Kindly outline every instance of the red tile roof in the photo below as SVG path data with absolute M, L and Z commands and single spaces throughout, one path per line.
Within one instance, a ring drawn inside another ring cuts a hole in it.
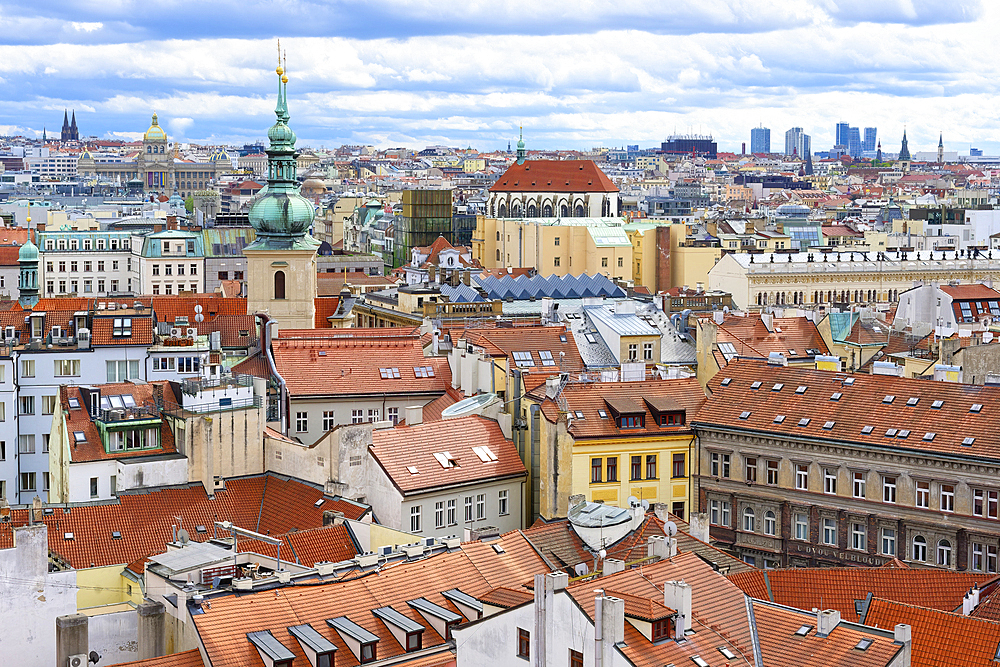
M 189 650 L 160 657 L 141 660 L 124 663 L 117 663 L 109 667 L 205 667 L 201 655 L 200 650 L 198 648 Z
M 808 357 L 806 350 L 815 349 L 824 355 L 830 354 L 829 349 L 813 322 L 803 317 L 791 317 L 773 318 L 772 326 L 770 330 L 765 326 L 759 314 L 744 316 L 728 316 L 718 328 L 715 343 L 729 342 L 735 346 L 737 354 L 742 357 L 753 357 L 766 359 L 771 352 L 778 352 L 787 357 Z M 795 355 L 791 354 L 789 350 L 795 350 Z
M 573 193 L 596 192 L 619 192 L 614 184 L 592 160 L 529 160 L 521 164 L 513 163 L 490 188 L 490 192 L 562 192 Z
M 1000 623 L 876 598 L 871 603 L 864 621 L 866 625 L 891 630 L 898 624 L 911 625 L 912 651 L 910 664 L 914 667 L 942 667 L 956 665 L 967 667 L 994 667 L 997 663 L 994 659 L 1000 645 Z
M 314 300 L 315 311 L 314 318 L 314 326 L 317 328 L 330 328 L 330 323 L 327 318 L 335 314 L 339 305 L 340 301 L 339 297 L 335 297 L 317 296 Z
M 422 417 L 422 422 L 428 422 L 441 420 L 441 414 L 443 410 L 463 399 L 462 393 L 453 387 L 449 386 L 444 394 L 423 406 Z
M 218 315 L 213 319 L 191 325 L 197 328 L 199 335 L 207 335 L 214 332 L 219 332 L 221 336 L 221 347 L 226 348 L 248 348 L 255 344 L 257 339 L 257 333 L 254 315 Z
M 281 547 L 281 559 L 295 562 L 307 567 L 312 567 L 318 562 L 340 562 L 352 559 L 360 552 L 353 540 L 347 527 L 343 525 L 332 525 L 318 528 L 303 530 L 272 536 L 285 542 Z M 250 539 L 240 539 L 237 544 L 239 552 L 252 552 L 267 556 L 278 557 L 278 547 L 258 540 Z
M 92 321 L 91 338 L 91 344 L 95 346 L 140 346 L 147 347 L 153 344 L 153 318 L 149 315 L 138 315 L 131 312 L 114 317 L 110 315 L 106 316 L 94 317 Z M 131 336 L 114 336 L 114 330 L 115 320 L 124 317 L 131 318 Z
M 481 329 L 466 329 L 457 339 L 454 332 L 450 332 L 452 340 L 457 343 L 461 337 L 469 343 L 483 348 L 492 356 L 508 356 L 508 368 L 520 367 L 522 372 L 547 376 L 563 372 L 575 373 L 584 370 L 584 364 L 573 336 L 563 324 L 556 326 L 529 326 L 509 328 L 504 327 Z M 513 356 L 514 352 L 530 352 L 533 366 L 518 366 Z M 545 365 L 538 352 L 546 351 L 551 353 L 552 365 Z
M 972 283 L 974 284 L 948 285 L 942 286 L 939 288 L 955 300 L 1000 300 L 1000 293 L 992 288 L 985 285 Z
M 891 452 L 910 451 L 941 453 L 988 459 L 1000 459 L 1000 432 L 992 426 L 997 415 L 991 412 L 1000 402 L 1000 388 L 902 378 L 882 375 L 855 375 L 848 378 L 843 373 L 767 365 L 761 361 L 742 360 L 732 362 L 708 382 L 709 399 L 692 421 L 697 424 L 813 438 L 827 441 L 850 442 Z M 777 414 L 786 415 L 782 423 L 773 423 Z M 981 412 L 972 412 L 972 405 L 983 405 Z M 963 439 L 976 438 L 971 445 L 963 445 Z M 872 426 L 870 433 L 861 433 L 865 426 Z M 799 386 L 806 387 L 804 393 L 796 393 Z M 753 382 L 760 382 L 758 390 L 752 387 Z M 940 407 L 934 408 L 934 401 L 941 401 Z M 837 400 L 831 400 L 834 393 L 840 394 Z M 802 419 L 810 420 L 800 427 Z M 775 392 L 774 385 L 783 385 Z
M 505 438 L 497 422 L 480 416 L 469 416 L 460 418 L 373 431 L 370 453 L 399 491 L 404 494 L 418 492 L 441 486 L 451 486 L 527 475 L 526 470 L 511 440 Z M 444 468 L 434 454 L 448 452 L 457 460 L 457 465 Z M 498 459 L 483 462 L 472 447 L 488 447 Z M 416 473 L 409 472 L 411 467 L 417 469 Z
M 184 487 L 122 492 L 116 501 L 68 508 L 57 507 L 43 517 L 49 529 L 49 549 L 75 568 L 129 564 L 143 557 L 163 552 L 172 535 L 171 525 L 179 522 L 173 517 L 180 516 L 195 542 L 211 538 L 211 530 L 201 534 L 194 528 L 199 525 L 210 527 L 217 520 L 224 520 L 265 533 L 283 534 L 291 531 L 322 526 L 324 509 L 342 510 L 350 518 L 357 518 L 359 505 L 329 498 L 318 508 L 315 503 L 326 496 L 322 490 L 301 482 L 268 474 L 258 476 L 226 480 L 226 489 L 217 491 L 214 498 L 208 498 L 201 483 Z M 28 509 L 13 509 L 11 522 L 0 524 L 0 549 L 13 547 L 13 527 L 28 524 Z M 112 531 L 121 531 L 121 539 L 111 538 Z M 73 533 L 73 539 L 65 539 L 64 533 Z

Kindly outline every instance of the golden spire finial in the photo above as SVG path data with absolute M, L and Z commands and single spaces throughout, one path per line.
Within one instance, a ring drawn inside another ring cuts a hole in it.
M 280 44 L 280 39 L 277 40 L 278 58 L 278 64 L 275 71 L 279 77 L 283 75 L 284 71 L 282 65 L 282 60 L 281 53 L 282 55 Z
M 282 63 L 285 71 L 287 69 L 287 52 L 283 51 L 282 54 Z M 283 84 L 288 82 L 288 78 L 286 74 L 283 74 L 281 79 Z

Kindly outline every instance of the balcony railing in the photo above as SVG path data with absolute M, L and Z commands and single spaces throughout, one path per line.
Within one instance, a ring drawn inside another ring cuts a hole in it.
M 124 422 L 136 420 L 159 419 L 160 415 L 158 410 L 154 407 L 140 406 L 130 407 L 104 409 L 100 409 L 97 418 L 98 420 L 107 424 L 111 423 Z

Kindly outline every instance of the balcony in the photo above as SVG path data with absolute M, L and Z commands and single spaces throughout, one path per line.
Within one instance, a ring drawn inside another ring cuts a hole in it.
M 140 420 L 160 420 L 160 413 L 155 407 L 139 406 L 128 407 L 105 409 L 98 410 L 97 420 L 109 426 L 116 425 L 121 425 Z

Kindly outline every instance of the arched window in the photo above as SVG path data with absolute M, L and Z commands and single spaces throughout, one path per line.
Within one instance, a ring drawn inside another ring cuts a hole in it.
M 568 208 L 566 204 L 562 204 L 560 208 L 560 213 L 561 217 L 568 217 L 569 211 L 568 213 Z
M 758 293 L 757 296 L 757 304 L 758 306 L 763 305 L 762 302 L 762 293 Z
M 285 300 L 285 273 L 282 271 L 277 271 L 274 275 L 274 300 Z
M 582 205 L 583 204 L 578 204 L 575 209 L 574 217 L 584 217 L 584 209 Z
M 943 539 L 938 542 L 937 549 L 937 565 L 949 567 L 951 563 L 951 556 L 952 548 L 950 542 L 947 540 Z
M 499 262 L 501 261 L 501 252 L 499 248 L 496 251 L 496 261 Z
M 152 147 L 148 146 L 147 147 L 147 154 L 150 154 L 152 151 Z
M 498 218 L 502 218 L 506 217 L 506 213 L 507 211 L 505 203 L 501 202 L 498 207 Z
M 924 537 L 918 535 L 914 537 L 912 546 L 911 555 L 912 559 L 921 562 L 926 561 L 927 552 L 926 547 L 926 541 Z
M 521 212 L 521 208 L 519 203 L 515 203 L 511 205 L 511 217 L 520 217 Z
M 552 208 L 551 204 L 544 204 L 542 211 L 542 217 L 552 217 Z
M 496 240 L 499 241 L 501 240 L 501 232 L 498 230 L 496 233 Z
M 774 512 L 769 510 L 764 514 L 764 534 L 773 536 L 776 535 L 776 517 Z
M 529 204 L 527 208 L 527 216 L 525 217 L 532 218 L 537 217 L 537 207 L 533 204 Z
M 754 532 L 755 516 L 753 509 L 749 507 L 744 509 L 743 518 L 743 530 L 747 532 Z

